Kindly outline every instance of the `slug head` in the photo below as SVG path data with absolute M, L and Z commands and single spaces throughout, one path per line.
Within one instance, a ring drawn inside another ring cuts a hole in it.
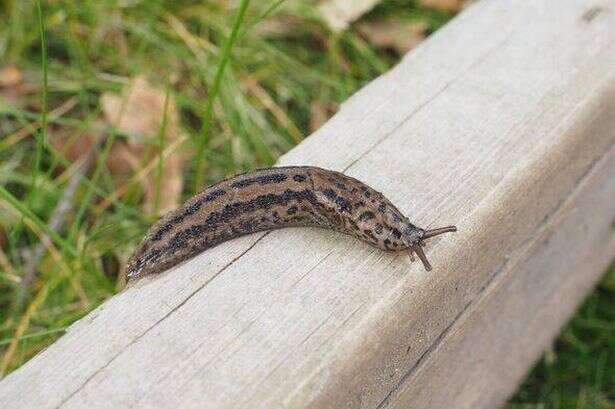
M 450 232 L 456 232 L 457 230 L 456 226 L 447 226 L 445 227 L 427 230 L 421 229 L 410 224 L 403 232 L 403 239 L 408 249 L 411 260 L 414 261 L 414 254 L 416 254 L 420 259 L 427 271 L 431 271 L 432 268 L 423 251 L 422 247 L 425 245 L 424 240 L 439 235 Z

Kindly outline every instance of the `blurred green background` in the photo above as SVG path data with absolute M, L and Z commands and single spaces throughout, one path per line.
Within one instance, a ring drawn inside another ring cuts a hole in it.
M 121 289 L 124 284 L 122 267 L 131 250 L 158 215 L 182 202 L 202 186 L 238 172 L 273 164 L 277 158 L 323 124 L 350 95 L 397 63 L 400 57 L 448 21 L 468 3 L 462 0 L 385 0 L 337 32 L 326 23 L 326 12 L 314 2 L 266 1 L 164 1 L 160 0 L 34 1 L 0 0 L 0 376 L 11 372 L 62 335 L 64 329 Z M 615 268 L 610 270 L 508 404 L 510 408 L 615 408 Z

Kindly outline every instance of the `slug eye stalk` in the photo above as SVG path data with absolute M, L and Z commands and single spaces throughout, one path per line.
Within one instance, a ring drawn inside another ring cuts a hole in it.
M 422 241 L 423 240 L 439 235 L 450 232 L 456 232 L 457 230 L 456 226 L 447 226 L 445 227 L 428 230 L 427 229 L 422 237 Z
M 424 246 L 424 240 L 436 236 L 446 233 L 451 232 L 456 232 L 457 230 L 456 226 L 448 226 L 429 230 L 426 230 L 421 239 L 418 243 L 413 246 L 409 248 L 410 259 L 414 262 L 414 253 L 416 253 L 427 271 L 431 271 L 432 267 L 425 255 L 423 251 L 422 246 Z

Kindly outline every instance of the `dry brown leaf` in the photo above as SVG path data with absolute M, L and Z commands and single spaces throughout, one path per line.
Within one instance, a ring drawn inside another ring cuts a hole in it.
M 22 83 L 23 79 L 23 75 L 21 71 L 14 65 L 8 65 L 0 70 L 0 87 L 9 87 L 16 86 Z
M 165 94 L 162 90 L 155 88 L 143 77 L 136 77 L 131 85 L 124 89 L 122 97 L 111 93 L 104 93 L 100 100 L 105 118 L 109 124 L 113 125 L 121 132 L 130 136 L 129 141 L 135 145 L 140 145 L 144 142 L 150 143 L 157 138 L 163 124 L 163 118 L 165 114 Z M 169 101 L 167 112 L 166 127 L 167 138 L 169 133 L 178 130 L 174 129 L 177 125 L 175 103 Z
M 397 20 L 378 20 L 380 21 L 365 22 L 358 24 L 357 29 L 371 44 L 378 48 L 394 50 L 400 54 L 405 54 L 420 43 L 425 37 L 427 29 L 427 24 L 423 22 L 409 22 Z
M 420 6 L 446 12 L 457 12 L 461 10 L 464 6 L 465 0 L 420 0 L 419 2 Z
M 89 153 L 101 136 L 89 131 L 77 136 L 71 135 L 67 133 L 65 128 L 56 129 L 55 127 L 51 127 L 49 130 L 50 135 L 49 142 L 52 147 L 61 154 L 69 161 L 73 163 L 77 161 Z
M 142 150 L 133 147 L 123 141 L 119 141 L 114 144 L 107 159 L 107 166 L 109 170 L 115 177 L 115 179 L 122 183 L 128 180 L 133 174 L 135 169 L 138 169 L 141 160 Z
M 8 65 L 1 69 L 0 70 L 0 100 L 4 100 L 7 104 L 15 106 L 22 106 L 23 104 L 22 98 L 23 96 L 32 92 L 31 87 L 26 87 L 23 81 L 23 73 L 14 65 Z
M 78 135 L 75 135 L 67 132 L 66 128 L 58 128 L 52 127 L 49 129 L 50 137 L 50 145 L 72 163 L 76 162 L 86 157 L 101 139 L 102 135 L 90 130 Z M 116 180 L 122 181 L 127 180 L 138 166 L 140 159 L 126 142 L 122 141 L 117 141 L 112 147 L 106 163 L 107 167 Z M 94 129 L 100 129 L 104 126 L 95 123 L 89 128 Z M 65 170 L 63 166 L 58 166 L 59 171 Z
M 129 136 L 127 142 L 118 143 L 110 155 L 110 160 L 120 163 L 128 163 L 135 171 L 141 163 L 145 163 L 159 154 L 161 149 L 157 146 L 160 140 L 160 132 L 164 132 L 164 146 L 167 146 L 180 137 L 179 121 L 175 101 L 171 95 L 166 103 L 167 96 L 163 90 L 154 87 L 143 77 L 136 77 L 131 85 L 124 89 L 122 97 L 109 93 L 102 94 L 100 101 L 106 121 L 117 128 L 120 132 Z M 155 211 L 156 203 L 159 199 L 159 211 L 163 213 L 176 207 L 180 201 L 183 184 L 183 168 L 186 158 L 180 153 L 176 153 L 165 160 L 162 166 L 159 191 L 156 181 L 158 179 L 156 173 L 142 184 L 145 194 L 145 211 L 150 212 Z
M 331 105 L 325 106 L 322 102 L 318 101 L 313 101 L 310 106 L 310 119 L 309 124 L 310 132 L 314 132 L 318 129 L 325 123 L 337 112 L 338 108 L 336 105 Z

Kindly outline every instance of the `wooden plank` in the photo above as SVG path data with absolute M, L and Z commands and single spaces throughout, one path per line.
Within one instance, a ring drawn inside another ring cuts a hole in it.
M 525 375 L 528 363 L 534 362 L 557 334 L 561 325 L 574 312 L 574 308 L 591 288 L 597 277 L 596 272 L 603 271 L 615 251 L 613 227 L 603 219 L 587 216 L 608 214 L 614 221 L 615 169 L 615 148 L 611 149 L 582 179 L 572 195 L 548 219 L 531 240 L 519 247 L 518 258 L 504 266 L 482 292 L 441 336 L 441 340 L 423 356 L 421 362 L 408 370 L 397 388 L 392 391 L 380 407 L 399 408 L 478 408 L 495 408 L 503 404 L 506 397 L 512 394 Z M 571 242 L 584 244 L 575 247 Z
M 292 229 L 245 237 L 206 252 L 178 268 L 129 288 L 71 327 L 59 341 L 0 382 L 0 407 L 315 407 L 454 407 L 491 408 L 504 400 L 615 254 L 614 221 L 615 65 L 615 2 L 599 7 L 591 0 L 528 1 L 492 0 L 477 3 L 407 56 L 396 68 L 355 94 L 329 123 L 280 160 L 280 164 L 312 164 L 343 171 L 382 191 L 420 226 L 456 223 L 460 232 L 432 241 L 426 249 L 435 269 L 430 274 L 403 256 L 384 254 L 353 239 L 317 229 Z

